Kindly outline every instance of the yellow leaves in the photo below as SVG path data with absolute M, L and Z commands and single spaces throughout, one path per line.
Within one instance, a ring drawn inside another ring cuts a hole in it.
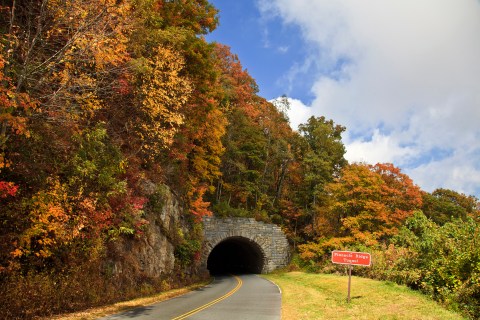
M 46 32 L 48 42 L 52 44 L 58 44 L 58 49 L 54 47 L 54 56 L 50 57 L 49 69 L 53 70 L 53 78 L 49 80 L 55 88 L 50 108 L 54 108 L 65 117 L 77 120 L 93 117 L 94 113 L 105 105 L 100 95 L 108 95 L 108 90 L 113 91 L 111 75 L 115 76 L 122 68 L 126 68 L 125 63 L 130 60 L 127 46 L 132 29 L 132 19 L 129 15 L 130 11 L 130 1 L 119 2 L 111 0 L 84 0 L 80 1 L 68 0 L 49 0 L 48 5 L 48 10 L 53 19 L 50 29 Z
M 208 181 L 210 182 L 221 175 L 220 169 L 221 157 L 225 149 L 222 143 L 221 139 L 225 132 L 225 127 L 227 122 L 223 113 L 218 109 L 212 109 L 205 117 L 206 119 L 194 134 L 194 139 L 202 142 L 195 146 L 191 156 L 191 165 L 194 170 L 194 175 L 204 181 Z
M 175 124 L 181 124 L 182 118 L 178 112 L 180 109 L 188 100 L 192 91 L 192 87 L 190 81 L 179 74 L 184 66 L 184 62 L 174 49 L 166 48 L 160 46 L 156 50 L 155 54 L 152 59 L 146 61 L 146 71 L 142 78 L 142 83 L 139 92 L 143 97 L 142 103 L 144 110 L 150 114 L 152 118 L 161 117 L 164 121 Z
M 109 66 L 118 66 L 127 61 L 129 58 L 127 51 L 127 38 L 121 34 L 117 34 L 114 38 L 109 35 L 101 34 L 86 34 L 81 38 L 77 39 L 76 44 L 80 50 L 86 50 L 94 59 L 96 71 L 99 72 Z
M 174 49 L 162 47 L 156 47 L 154 56 L 150 59 L 145 59 L 143 66 L 144 72 L 141 77 L 142 84 L 139 88 L 137 93 L 140 98 L 140 104 L 142 119 L 142 123 L 137 125 L 139 135 L 142 139 L 142 148 L 147 159 L 155 157 L 162 149 L 167 148 L 172 144 L 173 138 L 184 119 L 181 109 L 186 103 L 191 95 L 192 89 L 191 82 L 180 74 L 184 66 L 184 62 Z

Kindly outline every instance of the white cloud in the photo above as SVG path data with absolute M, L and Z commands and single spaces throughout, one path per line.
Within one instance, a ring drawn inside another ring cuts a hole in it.
M 303 104 L 300 100 L 291 98 L 289 98 L 290 108 L 290 109 L 287 113 L 289 118 L 290 124 L 291 127 L 295 130 L 297 130 L 299 125 L 303 123 L 306 123 L 307 119 L 311 117 L 313 115 L 312 112 L 312 108 L 309 107 Z
M 478 190 L 478 186 L 480 185 L 480 171 L 476 163 L 478 159 L 469 159 L 469 155 L 461 154 L 452 156 L 439 161 L 433 161 L 405 171 L 410 177 L 415 177 L 415 183 L 423 187 L 425 190 L 430 192 L 439 187 L 455 190 L 462 193 L 469 194 L 474 194 L 472 191 Z
M 480 3 L 475 0 L 362 0 L 259 0 L 259 7 L 264 14 L 278 15 L 285 23 L 299 25 L 305 43 L 316 53 L 307 59 L 317 80 L 311 85 L 315 98 L 307 110 L 299 101 L 290 117 L 294 123 L 305 122 L 309 115 L 323 115 L 348 128 L 345 137 L 348 158 L 370 162 L 391 162 L 403 168 L 423 189 L 430 190 L 439 187 L 446 187 L 480 196 L 480 125 Z M 296 72 L 292 71 L 289 76 L 295 76 Z
M 401 147 L 395 136 L 382 135 L 378 129 L 375 129 L 372 138 L 368 141 L 354 140 L 351 142 L 345 142 L 347 151 L 345 158 L 350 162 L 382 163 L 390 163 L 413 156 L 416 151 L 410 147 Z

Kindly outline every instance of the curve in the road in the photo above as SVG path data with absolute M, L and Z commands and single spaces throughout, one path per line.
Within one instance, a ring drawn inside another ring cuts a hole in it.
M 172 319 L 173 320 L 182 320 L 210 307 L 219 302 L 231 296 L 232 295 L 241 288 L 243 282 L 242 281 L 238 276 L 233 275 L 237 281 L 237 283 L 236 287 L 224 295 L 204 305 L 190 311 L 184 314 Z
M 173 319 L 178 320 L 184 319 L 193 320 L 281 320 L 281 293 L 278 287 L 270 281 L 253 274 L 244 274 L 236 276 L 217 276 L 211 284 L 181 296 L 153 304 L 140 307 L 101 318 L 103 320 L 169 320 Z

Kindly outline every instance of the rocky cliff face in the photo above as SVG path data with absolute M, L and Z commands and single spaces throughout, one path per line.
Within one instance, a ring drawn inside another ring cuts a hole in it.
M 144 230 L 144 235 L 140 238 L 125 238 L 114 245 L 111 265 L 113 274 L 119 275 L 123 273 L 128 272 L 137 277 L 156 279 L 165 277 L 174 272 L 175 264 L 175 257 L 174 255 L 175 247 L 186 227 L 182 220 L 182 208 L 174 194 L 164 185 L 156 186 L 149 182 L 144 181 L 142 187 L 144 193 L 150 200 L 145 209 L 145 218 L 148 222 Z

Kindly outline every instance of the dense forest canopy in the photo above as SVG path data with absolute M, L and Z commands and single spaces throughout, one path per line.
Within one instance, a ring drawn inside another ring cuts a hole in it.
M 107 244 L 123 237 L 142 237 L 146 221 L 144 214 L 153 200 L 141 187 L 148 183 L 167 185 L 180 198 L 185 209 L 184 216 L 197 231 L 203 215 L 252 217 L 281 225 L 305 263 L 320 266 L 333 248 L 387 248 L 391 254 L 396 248 L 414 248 L 426 233 L 444 245 L 454 234 L 478 237 L 479 202 L 475 197 L 442 188 L 431 193 L 423 191 L 400 169 L 391 164 L 350 163 L 346 162 L 342 134 L 347 129 L 322 116 L 311 118 L 295 132 L 290 128 L 286 111 L 289 107 L 286 96 L 272 103 L 259 96 L 256 82 L 242 66 L 237 56 L 225 45 L 207 42 L 203 36 L 215 29 L 218 23 L 217 10 L 206 0 L 17 0 L 0 2 L 0 273 L 4 282 L 19 274 L 68 271 L 70 267 L 90 261 L 101 261 L 107 250 Z M 480 295 L 480 255 L 478 244 L 471 248 L 470 265 L 461 272 L 428 276 L 426 288 L 436 297 L 447 300 L 460 289 L 468 304 Z M 455 278 L 445 294 L 435 286 L 449 277 Z M 188 256 L 198 254 L 199 246 L 184 247 Z M 469 312 L 478 315 L 478 302 Z M 415 270 L 426 270 L 424 260 Z M 191 240 L 199 235 L 192 231 Z

